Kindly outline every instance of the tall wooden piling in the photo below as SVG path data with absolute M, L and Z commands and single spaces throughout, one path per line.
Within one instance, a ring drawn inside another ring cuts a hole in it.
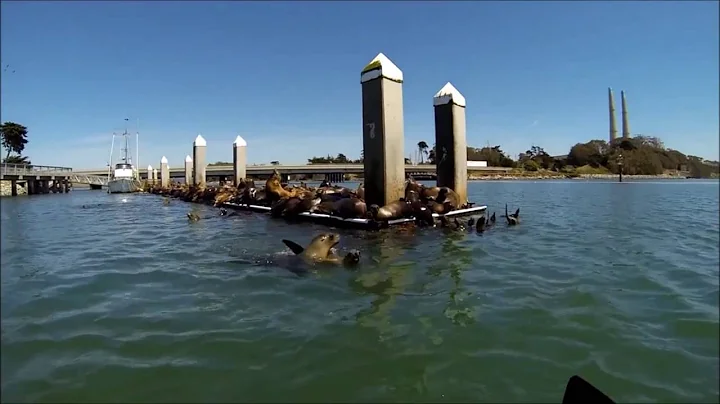
M 435 156 L 437 175 L 437 186 L 451 188 L 459 195 L 461 203 L 467 202 L 467 153 L 466 130 L 466 102 L 465 97 L 449 82 L 435 94 L 433 100 L 435 124 L 435 139 L 436 143 Z
M 364 164 L 365 198 L 367 204 L 385 205 L 403 196 L 405 179 L 404 148 L 403 95 L 402 89 L 403 72 L 383 54 L 379 53 L 361 72 Z
M 167 157 L 163 156 L 160 163 L 161 171 L 160 176 L 161 174 L 161 186 L 164 187 L 168 187 L 170 182 L 170 179 L 168 163 Z
M 185 159 L 185 184 L 189 186 L 193 184 L 193 160 L 191 156 L 187 155 Z
M 147 170 L 147 180 L 149 184 L 154 184 L 152 176 L 153 168 L 151 165 L 148 165 Z
M 193 184 L 200 187 L 204 187 L 206 184 L 206 156 L 207 142 L 199 133 L 193 144 Z
M 234 180 L 233 182 L 236 187 L 242 179 L 246 178 L 247 154 L 247 143 L 242 137 L 238 135 L 235 140 L 233 144 L 233 166 Z

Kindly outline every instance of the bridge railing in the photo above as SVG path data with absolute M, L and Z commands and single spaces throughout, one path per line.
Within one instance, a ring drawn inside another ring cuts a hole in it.
M 47 166 L 29 164 L 22 164 L 2 163 L 1 171 L 3 175 L 44 175 L 42 174 L 51 175 L 57 173 L 68 173 L 72 172 L 72 168 L 67 167 Z

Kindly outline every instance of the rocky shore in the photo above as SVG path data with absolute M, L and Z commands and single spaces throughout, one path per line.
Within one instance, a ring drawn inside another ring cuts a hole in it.
M 11 181 L 6 180 L 2 180 L 0 183 L 0 196 L 12 196 L 12 188 Z M 17 195 L 27 195 L 27 187 L 22 185 L 18 184 L 16 186 L 17 191 Z

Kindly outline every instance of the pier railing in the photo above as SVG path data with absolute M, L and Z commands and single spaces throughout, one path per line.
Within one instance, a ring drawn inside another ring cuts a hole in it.
M 71 167 L 46 166 L 29 164 L 22 164 L 2 163 L 2 175 L 53 175 L 56 173 L 60 174 L 73 172 Z

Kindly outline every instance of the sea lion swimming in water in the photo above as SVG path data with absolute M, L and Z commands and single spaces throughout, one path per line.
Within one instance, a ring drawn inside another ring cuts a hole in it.
M 483 232 L 488 228 L 494 225 L 496 221 L 496 216 L 494 212 L 492 215 L 488 220 L 485 215 L 481 216 L 478 220 L 476 226 L 476 230 L 479 232 Z
M 517 208 L 514 214 L 508 215 L 508 210 L 507 205 L 506 203 L 505 210 L 505 217 L 507 221 L 508 225 L 512 226 L 513 225 L 518 225 L 520 222 L 519 214 L 520 210 L 521 209 Z
M 193 222 L 199 221 L 200 220 L 200 216 L 197 214 L 193 212 L 188 212 L 187 215 L 188 219 Z
M 313 238 L 309 245 L 305 248 L 289 240 L 283 239 L 282 242 L 296 254 L 305 260 L 314 263 L 318 262 L 341 263 L 340 259 L 332 253 L 332 248 L 336 246 L 340 241 L 340 236 L 335 233 L 323 233 Z M 359 262 L 360 254 L 357 250 L 348 253 L 342 261 L 344 264 L 351 265 Z

